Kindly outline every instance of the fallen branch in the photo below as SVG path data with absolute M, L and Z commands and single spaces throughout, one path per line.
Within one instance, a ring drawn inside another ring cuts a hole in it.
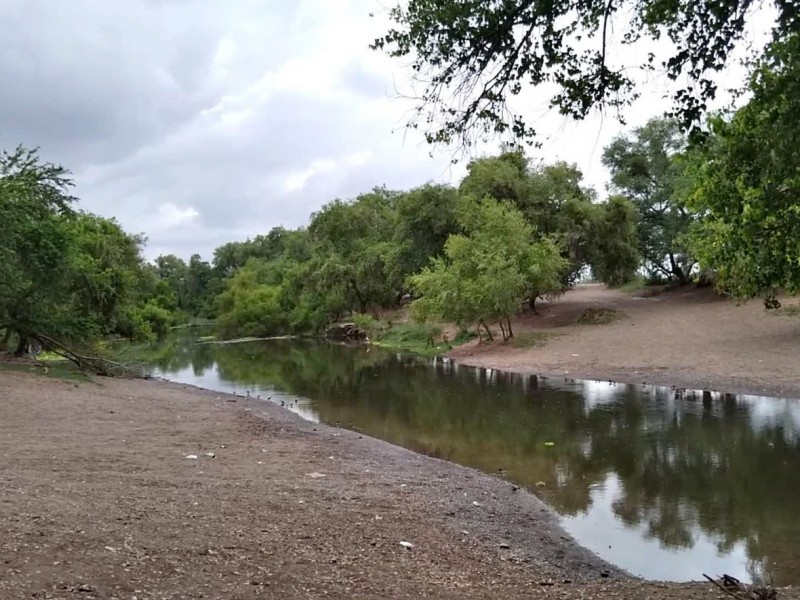
M 769 586 L 759 587 L 749 587 L 743 584 L 737 579 L 728 575 L 722 575 L 723 584 L 703 572 L 705 578 L 726 594 L 738 600 L 773 600 L 777 599 L 777 590 L 773 587 Z
M 50 351 L 68 360 L 74 364 L 82 371 L 88 371 L 98 375 L 112 377 L 133 377 L 140 378 L 144 376 L 144 372 L 140 369 L 136 369 L 124 364 L 100 357 L 83 355 L 55 340 L 43 334 L 37 334 L 30 336 L 35 339 Z

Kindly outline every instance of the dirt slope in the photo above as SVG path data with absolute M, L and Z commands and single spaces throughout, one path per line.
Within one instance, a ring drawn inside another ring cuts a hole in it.
M 739 305 L 719 298 L 709 289 L 685 288 L 646 298 L 637 297 L 599 285 L 581 285 L 558 300 L 541 306 L 539 316 L 528 315 L 517 320 L 514 333 L 520 338 L 532 332 L 552 334 L 535 347 L 520 348 L 500 342 L 480 345 L 473 342 L 452 351 L 451 356 L 462 363 L 513 371 L 634 383 L 648 382 L 697 389 L 794 397 L 800 398 L 800 318 L 782 317 L 767 313 L 759 301 Z M 619 318 L 609 324 L 583 325 L 576 323 L 586 309 L 605 309 L 615 310 Z

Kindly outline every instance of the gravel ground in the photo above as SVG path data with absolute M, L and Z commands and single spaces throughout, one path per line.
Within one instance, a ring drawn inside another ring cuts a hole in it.
M 637 581 L 577 545 L 560 529 L 553 512 L 532 495 L 498 479 L 351 432 L 305 422 L 276 405 L 161 382 L 99 379 L 80 384 L 0 369 L 0 599 L 106 599 L 389 598 L 718 598 L 721 594 L 708 584 L 679 585 Z M 783 589 L 779 598 L 800 598 L 795 590 Z

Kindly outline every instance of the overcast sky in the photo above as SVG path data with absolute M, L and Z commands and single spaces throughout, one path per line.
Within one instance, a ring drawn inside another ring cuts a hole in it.
M 444 149 L 430 156 L 430 148 L 402 127 L 411 105 L 396 98 L 396 90 L 408 91 L 409 72 L 404 65 L 369 50 L 368 44 L 383 31 L 386 0 L 68 0 L 0 0 L 0 146 L 39 146 L 44 157 L 72 169 L 83 209 L 118 219 L 127 230 L 148 235 L 147 257 L 172 252 L 187 259 L 194 251 L 209 259 L 213 248 L 227 241 L 246 239 L 278 225 L 294 227 L 306 224 L 310 213 L 334 198 L 350 198 L 377 185 L 407 189 L 431 180 L 458 183 L 464 166 L 450 167 L 451 154 Z M 600 192 L 606 178 L 599 161 L 603 147 L 621 128 L 611 117 L 574 124 L 544 110 L 544 98 L 530 94 L 523 99 L 546 139 L 536 158 L 576 161 Z M 629 124 L 637 126 L 666 107 L 657 84 L 628 115 Z

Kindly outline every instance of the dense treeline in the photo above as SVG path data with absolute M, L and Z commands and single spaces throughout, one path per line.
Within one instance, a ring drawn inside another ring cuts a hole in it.
M 173 291 L 142 258 L 143 237 L 128 234 L 112 219 L 106 219 L 75 209 L 75 198 L 68 194 L 73 184 L 67 169 L 43 162 L 35 151 L 20 148 L 0 154 L 0 313 L 0 328 L 4 348 L 12 343 L 17 354 L 22 354 L 30 343 L 47 338 L 80 345 L 112 334 L 139 339 L 149 339 L 164 332 L 174 320 Z
M 511 334 L 509 318 L 527 306 L 533 307 L 537 298 L 556 295 L 573 285 L 581 273 L 590 270 L 607 283 L 621 283 L 633 276 L 639 264 L 636 236 L 636 208 L 621 196 L 597 203 L 595 193 L 581 185 L 582 174 L 575 166 L 561 163 L 533 167 L 521 151 L 509 150 L 498 156 L 479 159 L 469 164 L 469 173 L 458 187 L 429 184 L 404 192 L 377 188 L 350 201 L 334 200 L 312 215 L 308 227 L 290 232 L 280 227 L 246 242 L 226 244 L 215 251 L 213 262 L 203 268 L 183 265 L 171 280 L 197 283 L 199 272 L 208 273 L 202 314 L 215 318 L 221 336 L 258 336 L 317 331 L 343 316 L 398 305 L 404 297 L 411 296 L 417 318 L 453 321 L 465 329 L 475 325 L 502 321 L 506 337 Z M 181 264 L 175 257 L 168 257 L 169 264 Z
M 378 187 L 351 200 L 333 200 L 311 216 L 307 227 L 291 231 L 278 226 L 262 236 L 217 247 L 210 263 L 195 255 L 187 262 L 175 256 L 160 256 L 150 265 L 142 257 L 143 237 L 128 234 L 114 221 L 76 210 L 69 171 L 41 160 L 36 152 L 22 148 L 0 155 L 0 326 L 3 345 L 22 353 L 31 340 L 53 339 L 76 344 L 113 336 L 148 340 L 191 316 L 213 318 L 221 337 L 258 336 L 320 331 L 337 318 L 412 301 L 412 314 L 419 320 L 448 321 L 492 335 L 491 323 L 498 324 L 504 338 L 513 335 L 510 317 L 523 310 L 534 310 L 537 298 L 557 296 L 587 274 L 609 284 L 621 284 L 638 275 L 662 281 L 714 280 L 721 291 L 742 299 L 763 296 L 770 307 L 780 289 L 794 294 L 800 284 L 800 160 L 796 114 L 800 111 L 800 40 L 793 37 L 774 43 L 752 67 L 748 102 L 735 112 L 710 116 L 706 133 L 687 138 L 676 121 L 659 117 L 613 141 L 602 154 L 610 175 L 609 197 L 600 201 L 596 191 L 585 186 L 576 165 L 534 163 L 515 147 L 471 162 L 459 186 L 428 184 L 403 192 Z

